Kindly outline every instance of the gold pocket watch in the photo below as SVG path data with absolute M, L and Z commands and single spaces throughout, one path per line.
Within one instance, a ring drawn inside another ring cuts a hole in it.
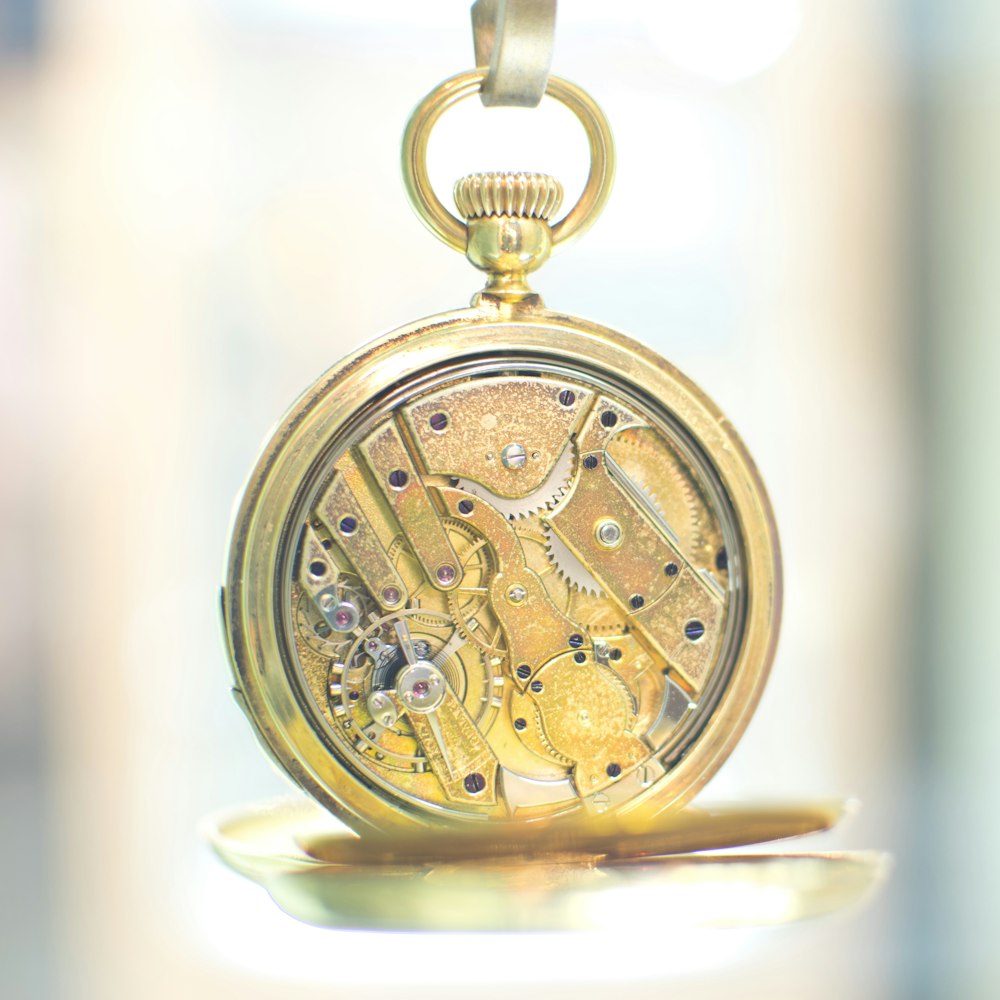
M 487 73 L 479 69 L 446 80 L 415 109 L 404 138 L 403 170 L 410 198 L 427 227 L 489 276 L 470 306 L 395 330 L 334 365 L 294 405 L 263 450 L 238 509 L 222 601 L 237 698 L 273 759 L 305 791 L 359 832 L 514 824 L 578 817 L 639 817 L 682 806 L 708 781 L 733 749 L 759 700 L 774 651 L 780 612 L 780 559 L 772 511 L 751 457 L 715 404 L 669 363 L 621 333 L 547 308 L 526 282 L 552 250 L 591 225 L 609 196 L 614 159 L 610 128 L 597 105 L 576 86 L 549 76 L 545 92 L 571 110 L 587 131 L 592 163 L 582 198 L 560 219 L 561 185 L 537 173 L 473 174 L 455 184 L 456 218 L 431 190 L 426 168 L 427 138 L 435 122 L 453 103 L 479 92 Z

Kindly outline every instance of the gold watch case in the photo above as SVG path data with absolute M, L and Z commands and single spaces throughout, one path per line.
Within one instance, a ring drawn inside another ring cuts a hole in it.
M 598 107 L 575 86 L 550 77 L 547 91 L 576 112 L 591 139 L 592 168 L 583 196 L 560 222 L 553 222 L 563 192 L 555 180 L 540 174 L 474 174 L 455 185 L 462 222 L 447 212 L 430 189 L 425 162 L 427 131 L 448 106 L 479 89 L 484 73 L 477 71 L 447 80 L 418 107 L 404 137 L 404 174 L 413 204 L 432 230 L 490 276 L 471 306 L 398 329 L 335 365 L 299 399 L 263 450 L 237 512 L 222 603 L 238 699 L 271 756 L 296 783 L 357 831 L 412 831 L 444 824 L 536 823 L 567 817 L 640 817 L 684 804 L 709 780 L 737 743 L 760 697 L 774 652 L 780 613 L 780 558 L 772 512 L 753 462 L 728 422 L 698 388 L 654 352 L 605 327 L 547 309 L 525 280 L 553 247 L 589 225 L 606 199 L 614 164 L 609 128 Z
M 517 820 L 679 806 L 700 790 L 736 744 L 760 696 L 774 650 L 780 607 L 779 554 L 771 509 L 751 459 L 723 415 L 690 381 L 651 351 L 609 329 L 526 303 L 511 306 L 483 296 L 476 308 L 445 314 L 396 331 L 339 363 L 308 390 L 283 421 L 255 468 L 238 511 L 223 602 L 238 699 L 271 755 L 298 784 L 355 829 L 415 827 L 450 820 Z

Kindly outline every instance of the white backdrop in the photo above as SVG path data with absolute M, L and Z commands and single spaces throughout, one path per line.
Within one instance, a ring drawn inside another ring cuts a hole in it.
M 529 996 L 630 996 L 817 998 L 894 995 L 906 872 L 868 909 L 836 920 L 762 934 L 660 935 L 655 928 L 610 942 L 575 936 L 399 936 L 323 931 L 297 924 L 213 858 L 195 834 L 199 817 L 214 809 L 283 790 L 232 702 L 216 609 L 231 504 L 269 427 L 304 386 L 345 351 L 406 320 L 463 304 L 479 285 L 465 261 L 434 241 L 410 214 L 397 172 L 399 140 L 409 109 L 436 83 L 472 62 L 465 4 L 384 2 L 371 11 L 354 4 L 267 0 L 63 0 L 50 6 L 46 44 L 33 67 L 7 67 L 2 93 L 0 198 L 8 220 L 0 300 L 14 331 L 3 389 L 11 508 L 24 526 L 5 563 L 4 594 L 36 622 L 39 648 L 5 666 L 5 691 L 37 673 L 43 686 L 47 888 L 42 954 L 54 994 L 71 998 L 382 996 L 406 983 L 410 996 L 507 997 L 512 982 Z M 610 207 L 586 239 L 549 263 L 535 282 L 549 304 L 627 330 L 680 366 L 723 406 L 756 456 L 776 508 L 786 562 L 786 621 L 771 683 L 745 739 L 705 797 L 749 799 L 857 795 L 865 808 L 849 827 L 816 845 L 901 849 L 914 573 L 917 557 L 913 335 L 905 298 L 907 220 L 905 98 L 893 4 L 805 1 L 613 4 L 563 2 L 554 71 L 584 85 L 602 103 L 616 131 L 620 168 Z M 560 109 L 490 113 L 471 103 L 442 123 L 431 156 L 440 189 L 471 169 L 540 168 L 580 188 L 585 143 Z M 25 589 L 23 565 L 41 565 Z

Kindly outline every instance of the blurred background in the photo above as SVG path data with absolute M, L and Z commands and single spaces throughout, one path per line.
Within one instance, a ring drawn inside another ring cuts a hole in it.
M 473 62 L 466 2 L 267 0 L 2 0 L 0 7 L 0 812 L 2 994 L 12 998 L 380 997 L 403 989 L 412 997 L 570 996 L 824 998 L 994 998 L 1000 994 L 996 772 L 1000 757 L 1000 669 L 994 636 L 1000 495 L 995 400 L 1000 373 L 1000 6 L 988 0 L 617 0 L 562 0 L 554 71 L 587 87 L 615 126 L 620 167 L 613 201 L 589 237 L 548 264 L 536 283 L 550 305 L 625 329 L 682 367 L 726 410 L 756 456 L 776 508 L 786 562 L 786 620 L 771 683 L 746 737 L 705 798 L 859 797 L 864 807 L 854 822 L 814 846 L 885 848 L 897 857 L 892 882 L 863 911 L 783 930 L 666 936 L 655 949 L 568 935 L 409 936 L 323 931 L 297 923 L 213 857 L 196 832 L 200 817 L 219 808 L 284 791 L 232 701 L 216 606 L 232 503 L 268 429 L 303 387 L 346 351 L 407 320 L 464 304 L 479 284 L 464 260 L 433 240 L 410 213 L 398 175 L 398 144 L 410 108 L 439 81 Z M 584 137 L 561 108 L 493 112 L 467 101 L 435 132 L 430 165 L 441 190 L 470 169 L 537 169 L 560 175 L 572 195 L 586 176 Z

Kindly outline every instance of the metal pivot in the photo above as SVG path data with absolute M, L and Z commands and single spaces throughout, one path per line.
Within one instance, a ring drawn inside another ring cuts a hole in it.
M 556 0 L 476 0 L 471 9 L 476 66 L 488 70 L 480 95 L 484 106 L 537 107 L 545 93 L 552 60 L 555 28 Z

